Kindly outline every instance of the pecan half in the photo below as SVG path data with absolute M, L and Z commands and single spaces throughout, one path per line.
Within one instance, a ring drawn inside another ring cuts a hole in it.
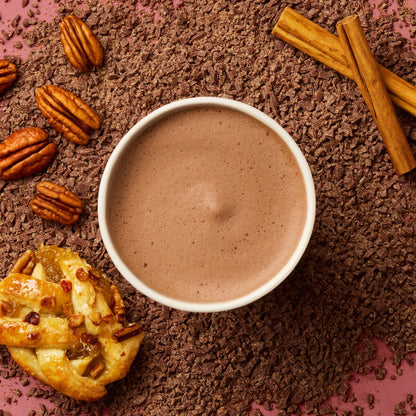
M 48 134 L 43 130 L 37 127 L 28 127 L 17 131 L 7 137 L 4 141 L 0 143 L 0 179 L 7 180 L 11 180 L 29 176 L 45 168 L 53 158 L 57 151 L 57 147 L 54 143 L 50 143 L 48 139 Z
M 55 130 L 62 134 L 69 140 L 79 144 L 87 144 L 89 140 L 91 131 L 100 128 L 100 120 L 96 113 L 82 100 L 71 92 L 56 86 L 50 85 L 46 85 L 36 90 L 36 102 L 41 112 Z
M 112 335 L 112 337 L 115 341 L 120 342 L 135 336 L 143 332 L 143 330 L 142 326 L 137 323 L 123 328 L 118 331 Z
M 60 24 L 61 41 L 66 55 L 71 64 L 77 69 L 82 72 L 86 72 L 94 66 L 101 66 L 103 62 L 104 54 L 102 46 L 96 36 L 86 24 L 76 16 L 70 15 L 64 18 Z
M 119 323 L 124 323 L 126 310 L 125 309 L 124 303 L 119 290 L 117 286 L 112 284 L 110 288 L 111 292 L 111 308 L 116 318 Z
M 102 372 L 105 368 L 105 364 L 104 363 L 100 361 L 92 368 L 91 369 L 89 375 L 94 379 L 96 379 Z
M 69 293 L 72 289 L 72 283 L 69 281 L 65 280 L 61 280 L 60 283 L 60 285 L 65 293 Z
M 84 269 L 80 268 L 79 267 L 76 271 L 76 278 L 80 281 L 86 281 L 88 278 L 88 274 Z
M 78 313 L 72 315 L 69 319 L 69 327 L 72 328 L 77 328 L 83 324 L 84 322 L 84 315 L 78 312 Z
M 8 88 L 13 84 L 17 77 L 17 69 L 15 64 L 6 60 L 0 60 L 0 93 L 1 93 Z
M 29 249 L 21 255 L 12 268 L 10 272 L 11 273 L 19 273 L 29 275 L 31 275 L 35 266 L 36 262 L 35 254 L 33 250 Z
M 48 181 L 42 181 L 36 185 L 37 194 L 35 192 L 35 197 L 29 204 L 31 209 L 42 218 L 58 222 L 65 225 L 69 225 L 75 223 L 79 218 L 79 214 L 83 213 L 83 204 L 80 198 L 75 194 L 64 187 Z

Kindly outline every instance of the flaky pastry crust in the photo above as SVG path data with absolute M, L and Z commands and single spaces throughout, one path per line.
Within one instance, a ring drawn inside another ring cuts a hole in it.
M 42 245 L 37 252 L 29 250 L 22 255 L 6 278 L 0 282 L 0 343 L 7 346 L 13 358 L 26 372 L 64 394 L 77 400 L 94 401 L 98 400 L 106 394 L 106 385 L 126 376 L 142 342 L 144 333 L 139 324 L 126 324 L 124 305 L 118 288 L 114 285 L 110 285 L 106 276 L 98 270 L 94 269 L 84 260 L 68 249 Z

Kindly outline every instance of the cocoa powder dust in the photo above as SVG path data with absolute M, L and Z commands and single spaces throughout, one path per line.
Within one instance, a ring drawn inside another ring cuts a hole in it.
M 147 337 L 127 377 L 109 387 L 108 397 L 95 404 L 78 403 L 59 394 L 36 388 L 30 394 L 46 398 L 57 407 L 54 414 L 76 415 L 85 412 L 100 414 L 103 408 L 111 415 L 245 415 L 252 400 L 277 402 L 282 415 L 299 412 L 298 405 L 304 403 L 308 411 L 323 414 L 322 401 L 333 395 L 348 395 L 349 370 L 368 372 L 365 362 L 374 356 L 373 337 L 383 340 L 392 348 L 396 365 L 416 348 L 416 263 L 414 238 L 416 226 L 416 174 L 396 175 L 374 123 L 355 84 L 271 35 L 272 29 L 284 7 L 288 5 L 334 34 L 336 22 L 349 15 L 357 13 L 378 61 L 413 84 L 416 83 L 416 57 L 404 39 L 392 28 L 395 20 L 415 20 L 414 12 L 402 6 L 399 13 L 372 17 L 372 9 L 362 1 L 269 0 L 216 0 L 180 1 L 175 9 L 170 1 L 144 1 L 145 11 L 134 2 L 88 2 L 60 1 L 57 19 L 49 23 L 38 21 L 35 14 L 16 21 L 26 43 L 36 47 L 24 63 L 18 57 L 7 57 L 19 65 L 19 79 L 2 97 L 0 117 L 0 136 L 2 140 L 20 127 L 37 126 L 46 129 L 60 150 L 46 171 L 25 179 L 0 184 L 0 269 L 4 278 L 17 257 L 28 248 L 36 248 L 41 242 L 69 247 L 107 272 L 120 287 L 130 320 L 148 324 Z M 168 309 L 144 297 L 124 281 L 111 263 L 101 240 L 97 220 L 97 197 L 100 178 L 106 162 L 118 141 L 139 119 L 164 104 L 183 98 L 208 95 L 232 98 L 253 105 L 279 122 L 294 137 L 310 164 L 317 191 L 316 225 L 308 251 L 292 275 L 272 293 L 251 305 L 227 313 L 195 314 Z M 93 107 L 104 123 L 86 147 L 72 144 L 53 131 L 37 109 L 33 91 L 44 84 L 55 84 L 76 94 Z M 63 17 L 73 13 L 85 21 L 97 35 L 105 49 L 105 65 L 84 75 L 74 70 L 65 57 L 59 39 L 58 24 Z M 33 215 L 28 205 L 38 181 L 47 179 L 67 187 L 82 198 L 87 210 L 73 227 L 47 222 Z M 400 110 L 399 118 L 415 155 L 416 120 Z M 8 368 L 2 375 L 25 377 L 2 348 L 0 362 Z M 388 2 L 383 1 L 380 10 L 387 13 Z

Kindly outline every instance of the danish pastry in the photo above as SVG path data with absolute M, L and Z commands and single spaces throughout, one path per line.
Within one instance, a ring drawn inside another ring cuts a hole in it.
M 78 400 L 97 401 L 106 394 L 106 385 L 124 377 L 127 373 L 137 353 L 144 336 L 144 332 L 139 324 L 126 324 L 124 303 L 117 287 L 110 284 L 105 274 L 91 266 L 72 251 L 54 246 L 41 245 L 37 252 L 29 250 L 20 257 L 7 277 L 0 282 L 0 344 L 6 345 L 14 359 L 26 372 L 64 394 Z

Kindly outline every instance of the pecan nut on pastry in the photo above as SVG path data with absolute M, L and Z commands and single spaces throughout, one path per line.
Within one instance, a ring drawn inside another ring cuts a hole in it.
M 35 198 L 29 202 L 30 207 L 36 214 L 45 219 L 57 222 L 61 224 L 68 225 L 73 224 L 78 221 L 80 215 L 83 211 L 83 204 L 80 198 L 75 194 L 63 186 L 47 181 L 41 181 L 36 186 Z
M 6 60 L 0 60 L 0 93 L 1 93 L 8 88 L 13 84 L 17 77 L 17 68 L 15 64 Z
M 104 56 L 103 47 L 95 35 L 87 25 L 82 20 L 75 16 L 69 15 L 64 18 L 60 24 L 61 41 L 66 55 L 71 64 L 77 69 L 82 72 L 86 72 L 94 66 L 102 66 Z
M 122 378 L 126 375 L 138 351 L 144 336 L 144 332 L 139 324 L 128 324 L 117 316 L 117 312 L 124 308 L 120 293 L 115 285 L 111 285 L 105 274 L 91 266 L 76 254 L 67 249 L 41 245 L 37 252 L 28 249 L 16 263 L 7 277 L 0 282 L 0 343 L 6 345 L 14 359 L 26 372 L 64 394 L 77 400 L 94 401 L 98 400 L 106 394 L 106 385 Z
M 91 131 L 99 129 L 101 124 L 100 119 L 91 107 L 78 97 L 71 92 L 56 86 L 50 85 L 45 85 L 36 90 L 35 94 L 38 107 L 41 112 L 53 128 L 69 140 L 77 144 L 87 144 L 89 140 Z
M 47 132 L 37 127 L 28 127 L 19 130 L 10 135 L 0 143 L 0 179 L 7 180 L 11 180 L 29 176 L 42 170 L 51 162 L 57 151 L 57 146 L 53 143 L 49 142 L 49 137 Z

